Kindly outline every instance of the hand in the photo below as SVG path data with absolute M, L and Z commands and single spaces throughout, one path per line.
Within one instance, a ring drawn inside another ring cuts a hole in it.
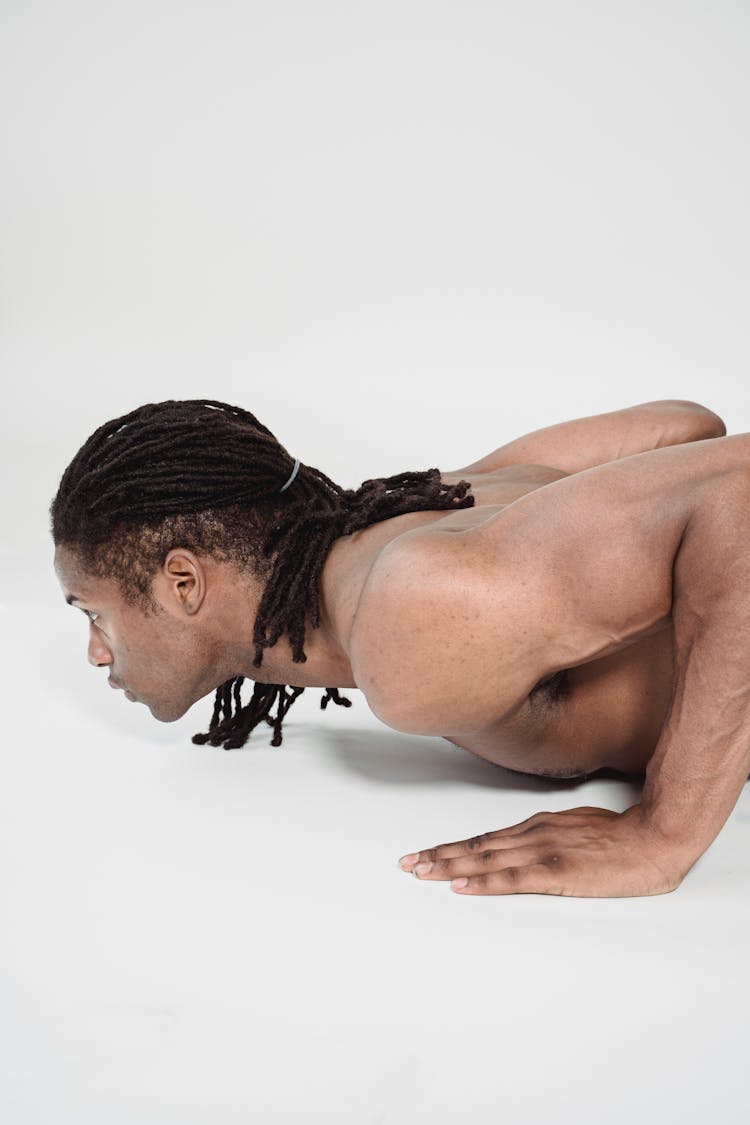
M 516 825 L 403 857 L 399 862 L 401 868 L 424 880 L 453 880 L 452 889 L 461 893 L 484 895 L 530 893 L 585 897 L 629 897 L 668 893 L 678 887 L 690 867 L 647 822 L 638 803 L 622 813 L 588 806 L 557 812 L 540 812 Z

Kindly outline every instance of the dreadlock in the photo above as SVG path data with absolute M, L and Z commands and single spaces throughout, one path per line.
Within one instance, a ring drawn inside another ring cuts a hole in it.
M 468 480 L 445 486 L 437 468 L 364 481 L 358 489 L 343 489 L 315 467 L 300 464 L 292 486 L 280 492 L 296 461 L 253 414 L 222 402 L 198 398 L 147 404 L 102 425 L 86 441 L 66 469 L 50 509 L 53 543 L 71 548 L 90 575 L 115 579 L 127 603 L 139 605 L 146 614 L 159 611 L 151 590 L 153 578 L 170 549 L 182 546 L 249 569 L 266 581 L 253 629 L 254 667 L 261 668 L 264 648 L 273 646 L 286 631 L 295 663 L 305 662 L 304 643 L 307 624 L 319 628 L 319 582 L 323 565 L 335 540 L 386 519 L 411 511 L 460 509 L 475 505 Z M 244 706 L 239 695 L 244 676 L 234 677 L 218 687 L 208 732 L 194 735 L 192 742 L 234 749 L 245 744 L 252 730 L 264 720 L 274 729 L 271 746 L 281 745 L 283 718 L 305 688 L 256 682 L 251 700 Z M 347 707 L 352 703 L 331 686 L 320 701 L 322 710 L 330 702 Z

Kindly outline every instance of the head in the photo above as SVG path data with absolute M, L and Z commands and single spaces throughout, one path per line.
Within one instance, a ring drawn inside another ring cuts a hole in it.
M 366 481 L 356 490 L 343 490 L 318 469 L 301 464 L 291 486 L 283 490 L 296 461 L 253 414 L 225 403 L 203 399 L 149 403 L 98 428 L 87 440 L 66 469 L 51 507 L 56 569 L 66 596 L 75 596 L 91 618 L 89 660 L 110 666 L 110 678 L 147 704 L 156 718 L 168 721 L 180 717 L 197 698 L 216 688 L 214 711 L 208 733 L 193 740 L 239 747 L 262 719 L 274 727 L 273 745 L 280 745 L 282 716 L 303 688 L 286 689 L 286 685 L 256 683 L 251 701 L 243 706 L 240 697 L 241 682 L 225 626 L 239 604 L 236 592 L 244 583 L 255 584 L 257 612 L 246 624 L 255 652 L 253 667 L 262 668 L 263 651 L 287 633 L 295 662 L 305 662 L 304 643 L 307 628 L 319 628 L 319 582 L 324 561 L 336 538 L 407 511 L 463 508 L 474 504 L 467 482 L 445 487 L 437 469 Z M 322 700 L 349 704 L 331 687 Z M 278 714 L 272 719 L 269 711 L 278 700 Z
M 242 665 L 247 650 L 236 644 L 238 634 L 247 637 L 253 626 L 249 608 L 258 598 L 243 576 L 230 566 L 184 548 L 170 549 L 151 580 L 149 607 L 124 596 L 117 579 L 87 571 L 76 552 L 61 544 L 55 550 L 55 569 L 67 601 L 88 618 L 88 660 L 94 666 L 107 668 L 109 685 L 126 691 L 129 697 L 146 705 L 157 720 L 168 722 L 183 716 L 192 704 L 232 676 Z

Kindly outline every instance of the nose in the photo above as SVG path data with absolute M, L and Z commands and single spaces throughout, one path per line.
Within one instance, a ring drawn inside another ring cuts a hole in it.
M 95 630 L 92 623 L 89 634 L 88 655 L 89 663 L 96 667 L 110 665 L 113 661 L 112 655 Z

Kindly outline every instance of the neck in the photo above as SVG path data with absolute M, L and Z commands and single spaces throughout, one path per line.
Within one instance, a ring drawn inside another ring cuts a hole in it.
M 372 551 L 362 540 L 362 532 L 356 532 L 335 542 L 328 554 L 321 573 L 319 592 L 320 626 L 314 630 L 307 624 L 303 648 L 307 658 L 305 662 L 294 663 L 288 635 L 284 633 L 273 647 L 264 649 L 262 666 L 258 669 L 253 666 L 254 647 L 245 645 L 242 674 L 258 682 L 283 683 L 291 686 L 352 688 L 357 686 L 352 672 L 350 660 L 350 640 L 356 608 L 371 564 Z M 255 605 L 259 603 L 261 586 L 257 585 Z
M 435 512 L 415 512 L 388 519 L 337 540 L 329 552 L 322 569 L 320 583 L 320 626 L 316 629 L 307 628 L 303 648 L 308 659 L 303 663 L 294 663 L 288 637 L 285 633 L 273 647 L 264 650 L 261 669 L 252 666 L 253 651 L 245 651 L 242 674 L 259 682 L 287 684 L 291 686 L 352 688 L 357 686 L 350 663 L 350 642 L 355 617 L 362 592 L 373 564 L 385 545 L 405 531 L 435 519 Z

